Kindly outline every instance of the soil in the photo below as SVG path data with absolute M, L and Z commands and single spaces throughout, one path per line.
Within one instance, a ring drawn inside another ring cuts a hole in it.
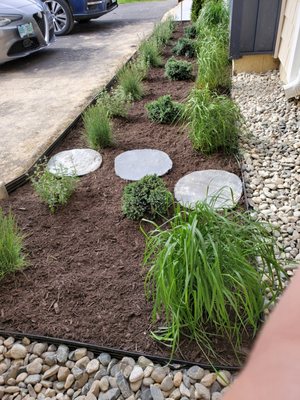
M 51 215 L 46 205 L 42 203 L 28 183 L 13 193 L 9 200 L 0 204 L 6 209 L 11 208 L 24 235 L 28 267 L 22 271 L 5 277 L 0 283 L 0 328 L 95 343 L 99 345 L 166 356 L 170 356 L 168 349 L 153 341 L 149 335 L 151 328 L 151 303 L 145 301 L 142 264 L 144 245 L 144 239 L 138 223 L 127 220 L 121 213 L 121 201 L 122 191 L 126 183 L 114 174 L 114 158 L 125 150 L 144 148 L 155 148 L 166 152 L 172 159 L 174 167 L 163 179 L 171 191 L 179 178 L 192 171 L 214 168 L 240 174 L 239 168 L 235 160 L 221 153 L 210 156 L 204 156 L 193 150 L 185 127 L 153 124 L 147 118 L 144 104 L 165 94 L 171 94 L 176 101 L 184 101 L 195 82 L 172 82 L 165 78 L 163 68 L 151 69 L 145 84 L 145 97 L 134 104 L 127 119 L 114 119 L 114 131 L 117 145 L 113 148 L 102 150 L 103 164 L 97 171 L 81 178 L 77 189 L 67 205 Z M 66 149 L 86 147 L 82 124 L 78 124 L 53 154 Z M 183 339 L 178 357 L 192 361 L 206 361 L 196 344 Z M 237 364 L 225 339 L 216 343 L 217 350 L 229 364 Z M 182 34 L 182 25 L 179 23 L 170 43 L 164 51 L 165 62 L 171 55 L 171 50 L 175 42 Z

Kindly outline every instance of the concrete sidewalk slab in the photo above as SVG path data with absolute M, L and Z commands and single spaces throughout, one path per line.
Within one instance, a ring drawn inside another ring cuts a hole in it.
M 112 79 L 119 67 L 134 54 L 141 39 L 151 33 L 154 23 L 160 20 L 165 13 L 176 4 L 176 0 L 166 0 L 157 2 L 145 3 L 134 3 L 120 6 L 117 10 L 96 21 L 86 24 L 76 26 L 73 34 L 66 37 L 58 38 L 54 46 L 42 52 L 37 53 L 29 57 L 8 63 L 0 66 L 0 179 L 6 184 L 24 174 L 62 133 L 84 109 L 101 89 Z

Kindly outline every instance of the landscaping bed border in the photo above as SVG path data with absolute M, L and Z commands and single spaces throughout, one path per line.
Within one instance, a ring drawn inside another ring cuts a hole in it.
M 141 356 L 145 357 L 160 364 L 167 364 L 174 370 L 186 367 L 190 367 L 195 365 L 207 370 L 227 370 L 231 372 L 238 372 L 242 368 L 239 366 L 215 365 L 188 361 L 159 356 L 154 356 L 150 354 L 139 352 L 135 352 L 97 345 L 92 343 L 88 343 L 46 336 L 1 330 L 0 331 L 0 336 L 7 337 L 13 337 L 16 339 L 21 339 L 25 337 L 34 341 L 45 342 L 56 345 L 64 344 L 70 348 L 74 349 L 82 347 L 87 349 L 98 355 L 103 352 L 108 353 L 114 357 L 120 359 L 126 356 L 136 359 Z

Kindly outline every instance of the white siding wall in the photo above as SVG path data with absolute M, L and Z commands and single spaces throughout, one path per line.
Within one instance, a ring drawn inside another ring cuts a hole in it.
M 296 79 L 300 69 L 300 0 L 286 0 L 283 4 L 282 17 L 282 28 L 279 33 L 277 49 L 278 47 L 278 57 L 281 63 L 280 70 L 281 79 L 282 79 L 284 83 L 288 83 Z

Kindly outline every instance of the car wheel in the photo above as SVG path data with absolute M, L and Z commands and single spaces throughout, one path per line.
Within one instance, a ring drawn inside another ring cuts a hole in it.
M 46 4 L 47 4 L 53 17 L 54 21 L 54 25 L 55 35 L 59 36 L 68 34 L 73 28 L 74 24 L 74 20 L 69 6 L 65 0 L 46 0 Z

